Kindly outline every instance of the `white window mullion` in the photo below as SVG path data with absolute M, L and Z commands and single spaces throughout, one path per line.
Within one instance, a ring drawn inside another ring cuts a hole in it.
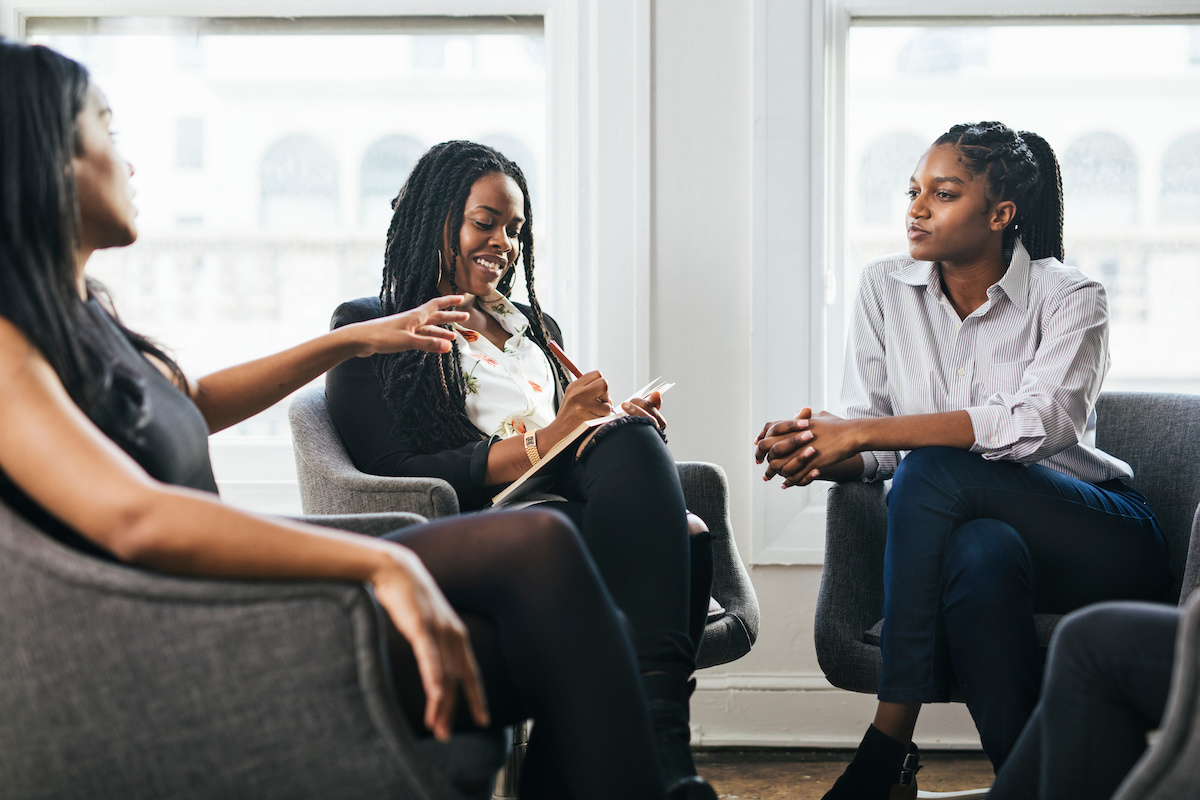
M 753 198 L 753 284 L 751 406 L 756 421 L 792 418 L 804 402 L 821 405 L 825 392 L 823 376 L 826 346 L 824 263 L 831 197 L 827 197 L 827 142 L 836 139 L 837 132 L 826 128 L 828 61 L 826 50 L 831 14 L 823 3 L 797 4 L 781 0 L 759 0 L 755 3 L 754 40 L 755 112 Z M 821 563 L 823 553 L 824 486 L 779 490 L 779 479 L 764 485 L 757 469 L 752 471 L 752 528 L 750 561 L 761 564 Z M 812 36 L 796 37 L 794 32 L 808 30 Z

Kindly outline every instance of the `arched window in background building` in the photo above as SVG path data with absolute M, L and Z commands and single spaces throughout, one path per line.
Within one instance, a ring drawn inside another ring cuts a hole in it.
M 1069 212 L 1068 226 L 1090 229 L 1099 228 L 1107 230 L 1132 227 L 1138 222 L 1138 166 L 1135 152 L 1126 140 L 1116 134 L 1105 132 L 1092 132 L 1079 137 L 1060 154 L 1064 193 L 1064 206 Z
M 1165 151 L 1162 162 L 1159 217 L 1163 222 L 1184 223 L 1200 223 L 1200 132 L 1190 132 L 1173 141 Z
M 890 224 L 899 229 L 907 202 L 905 192 L 916 164 L 928 144 L 911 132 L 892 131 L 875 138 L 866 148 L 861 161 L 858 181 L 860 193 L 862 222 L 869 225 L 885 225 Z
M 381 233 L 386 231 L 392 216 L 391 201 L 395 198 L 416 162 L 427 148 L 415 138 L 402 134 L 393 134 L 377 140 L 366 151 L 361 161 L 360 204 L 359 220 L 365 229 Z
M 339 215 L 337 162 L 331 149 L 310 135 L 292 135 L 280 139 L 267 150 L 261 161 L 261 180 L 262 194 L 261 219 L 264 225 L 290 228 L 303 227 L 318 230 L 337 224 Z

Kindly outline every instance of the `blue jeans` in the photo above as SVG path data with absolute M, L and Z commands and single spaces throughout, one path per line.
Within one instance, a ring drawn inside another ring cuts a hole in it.
M 1094 485 L 1042 466 L 988 460 L 966 451 L 936 446 L 913 451 L 898 466 L 888 498 L 888 530 L 884 568 L 885 595 L 880 700 L 901 703 L 948 702 L 956 682 L 979 731 L 984 749 L 997 769 L 1006 757 L 1036 705 L 1042 670 L 1034 623 L 1034 612 L 1061 614 L 1097 601 L 1120 599 L 1161 599 L 1171 582 L 1164 536 L 1143 495 L 1119 480 Z

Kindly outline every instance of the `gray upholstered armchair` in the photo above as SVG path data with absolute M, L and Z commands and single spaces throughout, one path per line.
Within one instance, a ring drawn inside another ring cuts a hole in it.
M 92 558 L 57 544 L 0 503 L 0 794 L 7 800 L 168 797 L 178 800 L 383 798 L 441 800 L 483 794 L 508 745 L 498 734 L 467 734 L 446 745 L 414 742 L 393 698 L 386 671 L 375 607 L 364 587 L 352 583 L 211 580 L 167 576 Z M 416 521 L 410 514 L 378 515 L 305 520 L 376 535 Z M 453 768 L 454 784 L 434 764 Z
M 832 685 L 852 691 L 873 693 L 877 692 L 881 665 L 879 637 L 882 627 L 883 589 L 883 558 L 886 533 L 885 485 L 849 482 L 836 485 L 828 492 L 825 559 L 815 618 L 815 642 L 819 663 Z M 1190 540 L 1194 559 L 1187 571 L 1187 591 L 1200 583 L 1200 567 L 1194 562 L 1200 548 L 1200 467 L 1195 451 L 1200 440 L 1200 396 L 1179 394 L 1105 392 L 1097 403 L 1097 446 L 1131 464 L 1135 474 L 1135 485 L 1151 501 L 1166 535 L 1175 580 L 1171 598 L 1178 598 L 1184 582 Z M 1040 614 L 1037 619 L 1039 641 L 1044 649 L 1060 617 Z
M 433 518 L 459 513 L 457 497 L 450 485 L 437 478 L 403 478 L 375 476 L 360 472 L 349 458 L 327 409 L 323 386 L 317 384 L 301 390 L 293 397 L 289 412 L 304 513 L 341 514 L 402 510 Z M 719 466 L 702 462 L 680 462 L 678 468 L 688 508 L 707 523 L 713 535 L 715 563 L 713 595 L 725 611 L 709 617 L 697 664 L 706 667 L 730 662 L 746 654 L 756 639 L 760 620 L 757 599 L 732 535 L 728 507 L 728 488 L 725 475 Z

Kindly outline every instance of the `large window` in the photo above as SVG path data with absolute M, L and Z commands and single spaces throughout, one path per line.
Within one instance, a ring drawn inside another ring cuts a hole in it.
M 904 233 L 907 179 L 925 147 L 957 122 L 994 119 L 1044 135 L 1057 150 L 1065 174 L 1067 262 L 1106 284 L 1110 298 L 1112 367 L 1105 388 L 1200 392 L 1200 331 L 1188 309 L 1200 286 L 1200 196 L 1191 177 L 1200 173 L 1193 146 L 1200 138 L 1200 30 L 1193 17 L 1149 16 L 1200 12 L 1196 1 L 1130 3 L 1119 0 L 972 0 L 951 4 L 904 0 L 839 0 L 810 4 L 763 0 L 755 5 L 755 85 L 752 411 L 756 419 L 777 419 L 794 414 L 801 403 L 837 408 L 847 332 L 861 268 L 872 258 L 907 249 Z M 756 563 L 822 563 L 825 487 L 779 492 L 755 485 L 750 556 Z
M 1196 27 L 1179 24 L 1059 24 L 979 26 L 947 23 L 933 27 L 851 26 L 847 53 L 845 170 L 847 178 L 843 300 L 848 321 L 859 271 L 869 258 L 906 249 L 903 227 L 908 177 L 925 147 L 954 123 L 994 119 L 1043 135 L 1057 151 L 1063 171 L 1066 262 L 1105 284 L 1110 298 L 1112 368 L 1105 388 L 1200 392 L 1200 326 L 1193 324 L 1191 307 L 1200 287 L 1200 241 L 1196 146 L 1200 134 L 1200 63 L 1195 56 Z
M 342 300 L 378 293 L 391 202 L 418 157 L 431 145 L 450 138 L 473 139 L 496 145 L 526 170 L 535 204 L 546 194 L 539 182 L 546 156 L 546 84 L 540 19 L 462 23 L 431 33 L 407 33 L 403 19 L 362 25 L 352 34 L 313 29 L 320 25 L 209 20 L 178 21 L 112 20 L 73 24 L 58 19 L 44 32 L 32 21 L 29 40 L 49 45 L 83 62 L 111 101 L 121 151 L 134 164 L 140 236 L 132 247 L 98 253 L 89 269 L 110 287 L 120 311 L 130 326 L 153 335 L 175 352 L 186 372 L 197 375 L 289 346 L 326 329 L 332 309 Z M 288 439 L 285 403 L 217 436 Z M 540 281 L 553 282 L 553 259 L 538 260 Z M 539 229 L 539 253 L 550 236 Z

